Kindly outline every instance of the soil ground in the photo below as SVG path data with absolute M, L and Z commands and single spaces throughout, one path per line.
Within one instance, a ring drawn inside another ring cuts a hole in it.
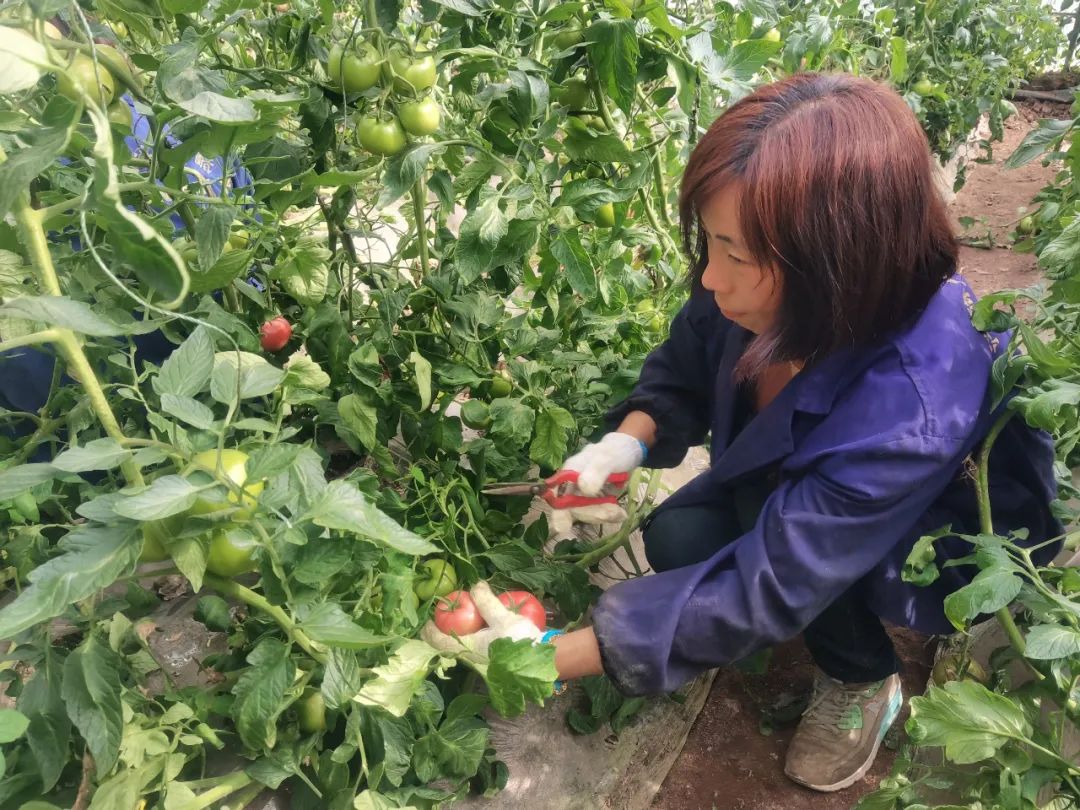
M 822 810 L 846 810 L 887 775 L 896 754 L 884 746 L 866 779 L 847 790 L 832 794 L 818 794 L 791 783 L 783 774 L 784 753 L 794 730 L 794 721 L 764 734 L 761 721 L 778 707 L 806 694 L 810 689 L 812 670 L 808 654 L 799 639 L 776 648 L 765 675 L 746 674 L 730 667 L 721 671 L 679 757 L 658 792 L 652 807 L 667 810 L 798 810 L 810 807 Z M 993 249 L 966 246 L 961 249 L 961 270 L 980 295 L 1000 289 L 1030 286 L 1041 279 L 1032 256 L 1011 251 L 1009 234 L 1026 211 L 1034 194 L 1053 178 L 1053 168 L 1045 168 L 1037 161 L 1012 171 L 1000 165 L 1041 117 L 1064 117 L 1065 105 L 1022 105 L 1019 116 L 1007 123 L 1004 142 L 994 146 L 992 162 L 968 166 L 967 182 L 950 208 L 964 241 L 993 242 Z M 903 666 L 904 696 L 921 694 L 928 679 L 934 651 L 934 640 L 907 630 L 891 629 Z M 907 706 L 886 745 L 900 737 Z M 959 223 L 962 216 L 976 220 L 966 231 Z

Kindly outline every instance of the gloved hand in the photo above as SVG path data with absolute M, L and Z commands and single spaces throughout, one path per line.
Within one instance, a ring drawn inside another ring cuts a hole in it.
M 625 433 L 612 432 L 605 434 L 599 442 L 587 445 L 579 452 L 564 462 L 562 469 L 573 470 L 579 473 L 577 488 L 580 493 L 587 496 L 595 496 L 599 494 L 609 476 L 614 473 L 629 472 L 640 466 L 646 455 L 645 445 L 635 437 Z
M 462 655 L 475 663 L 486 664 L 490 644 L 498 638 L 507 638 L 514 640 L 531 639 L 535 642 L 540 640 L 544 634 L 532 621 L 505 607 L 484 581 L 479 581 L 469 592 L 480 614 L 488 625 L 477 632 L 462 636 L 453 636 L 443 633 L 432 620 L 425 624 L 420 633 L 422 639 L 436 649 L 448 653 Z
M 597 525 L 607 523 L 622 524 L 627 518 L 627 514 L 624 508 L 618 504 L 605 503 L 588 506 L 565 509 L 552 509 L 549 518 L 549 527 L 551 538 L 574 538 L 573 523 L 581 523 Z

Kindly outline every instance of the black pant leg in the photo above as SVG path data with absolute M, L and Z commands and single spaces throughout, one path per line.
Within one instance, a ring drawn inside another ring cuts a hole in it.
M 900 666 L 892 643 L 880 619 L 869 608 L 863 595 L 861 583 L 856 583 L 807 626 L 802 635 L 816 665 L 830 677 L 845 683 L 862 683 L 880 680 L 897 672 Z
M 643 527 L 643 540 L 646 559 L 654 572 L 661 572 L 702 562 L 742 534 L 738 517 L 732 506 L 722 505 L 693 506 L 660 510 L 649 517 Z

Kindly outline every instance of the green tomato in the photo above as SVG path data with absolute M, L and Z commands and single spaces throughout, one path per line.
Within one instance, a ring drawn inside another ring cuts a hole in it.
M 131 131 L 133 124 L 133 116 L 130 106 L 122 99 L 117 99 L 107 107 L 107 116 L 110 124 L 123 132 L 127 133 Z
M 100 105 L 106 106 L 110 104 L 115 94 L 115 85 L 112 75 L 101 62 L 96 68 L 93 58 L 77 52 L 72 61 L 57 77 L 57 90 L 63 95 L 73 101 L 81 101 L 84 92 Z
M 556 34 L 552 39 L 552 43 L 558 50 L 562 51 L 567 50 L 581 43 L 584 38 L 584 32 L 576 22 L 570 24 Z
M 250 242 L 250 234 L 246 229 L 240 228 L 230 233 L 227 243 L 232 249 L 242 250 L 248 246 Z
M 443 597 L 457 589 L 458 578 L 455 570 L 449 562 L 441 559 L 433 559 L 422 562 L 419 573 L 424 575 L 413 580 L 413 591 L 419 600 L 425 601 L 438 597 Z
M 634 311 L 640 313 L 650 313 L 655 311 L 655 303 L 650 299 L 643 299 L 634 306 Z
M 439 128 L 441 120 L 441 107 L 435 99 L 429 96 L 417 101 L 411 101 L 399 104 L 397 108 L 398 118 L 405 131 L 414 136 L 426 136 L 436 132 Z
M 571 109 L 580 109 L 586 107 L 590 101 L 590 92 L 587 81 L 583 78 L 573 77 L 564 82 L 563 88 L 557 92 L 557 100 L 565 106 Z
M 615 226 L 615 210 L 612 202 L 606 202 L 597 209 L 595 219 L 595 224 L 601 227 L 609 228 Z
M 488 405 L 481 400 L 475 399 L 471 399 L 462 404 L 461 411 L 461 420 L 464 425 L 475 430 L 482 430 L 491 425 L 491 419 Z
M 1022 218 L 1017 225 L 1017 231 L 1022 234 L 1030 234 L 1034 232 L 1035 226 L 1034 218 L 1030 215 Z
M 302 732 L 307 734 L 325 731 L 327 727 L 326 720 L 326 709 L 325 702 L 320 690 L 312 687 L 307 687 L 296 705 L 299 727 Z
M 362 44 L 358 51 L 351 50 L 346 53 L 341 45 L 334 45 L 331 49 L 327 65 L 327 73 L 334 86 L 342 88 L 347 93 L 359 93 L 367 90 L 379 83 L 382 69 L 378 54 L 369 44 Z
M 923 77 L 914 83 L 912 88 L 916 94 L 922 97 L 928 96 L 934 92 L 934 85 L 928 78 Z
M 418 92 L 432 87 L 436 83 L 437 73 L 434 59 L 429 53 L 417 52 L 415 57 L 411 57 L 399 48 L 391 49 L 389 60 L 389 70 L 396 89 L 400 91 L 412 90 Z
M 251 518 L 258 497 L 264 487 L 264 481 L 247 482 L 246 462 L 248 458 L 246 453 L 233 449 L 224 449 L 221 454 L 220 465 L 222 472 L 238 486 L 243 488 L 244 496 L 239 496 L 230 489 L 225 503 L 211 501 L 199 498 L 191 509 L 191 513 L 197 515 L 208 514 L 226 508 L 231 504 L 243 504 L 235 513 L 235 520 L 246 520 Z M 191 465 L 213 473 L 217 473 L 218 455 L 217 450 L 209 450 L 196 454 L 191 461 Z
M 497 374 L 491 380 L 489 384 L 489 393 L 491 398 L 500 398 L 509 396 L 513 389 L 512 382 L 505 377 Z
M 381 120 L 374 117 L 366 117 L 361 120 L 358 129 L 359 139 L 362 146 L 371 153 L 384 156 L 392 156 L 398 154 L 406 147 L 406 137 L 401 125 L 396 118 Z
M 772 27 L 763 35 L 763 39 L 770 42 L 779 42 L 781 39 L 781 35 L 778 29 L 774 27 Z
M 166 542 L 176 531 L 176 520 L 169 518 L 160 520 L 144 522 L 141 526 L 141 531 L 143 539 L 143 545 L 139 561 L 144 562 L 159 562 L 170 558 L 166 546 Z
M 210 573 L 224 577 L 232 577 L 255 570 L 254 552 L 259 545 L 255 537 L 248 532 L 234 529 L 215 530 L 211 538 L 206 567 Z

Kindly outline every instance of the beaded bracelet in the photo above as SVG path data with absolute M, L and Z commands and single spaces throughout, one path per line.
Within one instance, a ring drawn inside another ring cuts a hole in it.
M 557 636 L 565 634 L 565 631 L 560 629 L 548 629 L 540 639 L 540 643 L 547 643 Z M 561 680 L 556 679 L 553 684 L 553 695 L 560 695 L 564 693 L 568 687 L 566 683 Z

